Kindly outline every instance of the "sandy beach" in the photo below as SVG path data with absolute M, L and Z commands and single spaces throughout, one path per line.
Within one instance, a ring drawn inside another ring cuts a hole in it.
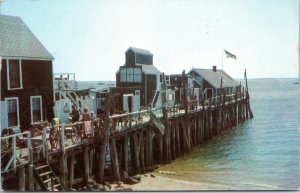
M 228 186 L 217 184 L 212 184 L 200 182 L 194 182 L 175 179 L 169 178 L 162 175 L 156 172 L 151 172 L 153 173 L 148 173 L 144 175 L 141 175 L 141 182 L 133 185 L 123 184 L 118 187 L 115 183 L 112 187 L 113 190 L 124 189 L 131 189 L 134 191 L 175 191 L 196 190 L 230 190 L 233 188 Z

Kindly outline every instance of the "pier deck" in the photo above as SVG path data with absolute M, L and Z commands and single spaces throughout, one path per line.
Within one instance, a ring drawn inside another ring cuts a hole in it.
M 150 108 L 146 110 L 131 113 L 119 114 L 109 116 L 110 106 L 106 105 L 106 113 L 103 119 L 98 118 L 90 123 L 93 129 L 92 133 L 85 134 L 83 128 L 86 123 L 81 122 L 74 124 L 64 124 L 43 128 L 42 135 L 32 137 L 30 131 L 1 138 L 2 147 L 1 168 L 2 182 L 14 176 L 18 176 L 19 184 L 19 190 L 36 190 L 36 184 L 39 180 L 34 177 L 35 168 L 44 164 L 56 167 L 56 173 L 63 189 L 71 188 L 78 182 L 87 183 L 89 179 L 96 177 L 97 181 L 103 182 L 108 177 L 118 181 L 122 180 L 128 174 L 142 173 L 152 169 L 155 165 L 169 162 L 175 158 L 191 151 L 192 147 L 210 139 L 224 130 L 237 125 L 240 122 L 252 117 L 248 94 L 243 92 L 232 95 L 222 96 L 200 101 L 189 101 L 182 105 L 170 106 L 165 105 L 160 108 Z M 18 147 L 19 137 L 25 142 L 25 146 Z M 111 102 L 108 96 L 107 104 Z M 50 179 L 47 185 L 51 187 Z M 26 170 L 29 175 L 24 175 Z M 81 174 L 75 171 L 82 171 Z

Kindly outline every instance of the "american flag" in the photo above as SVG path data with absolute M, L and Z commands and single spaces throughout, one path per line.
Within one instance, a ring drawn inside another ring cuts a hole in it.
M 237 56 L 231 53 L 226 50 L 224 50 L 227 58 L 229 58 L 238 59 L 235 57 Z

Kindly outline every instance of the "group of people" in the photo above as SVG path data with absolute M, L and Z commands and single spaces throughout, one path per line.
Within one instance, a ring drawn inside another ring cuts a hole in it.
M 85 107 L 84 110 L 81 121 L 84 123 L 82 128 L 84 131 L 84 136 L 93 136 L 93 127 L 91 123 L 91 119 L 95 120 L 94 119 L 94 114 L 92 111 L 90 114 L 87 107 Z M 75 105 L 72 105 L 72 110 L 70 114 L 70 121 L 73 123 L 78 122 L 80 118 L 80 114 Z
M 80 117 L 80 115 L 79 111 L 75 105 L 72 105 L 72 110 L 70 114 L 71 120 L 72 123 L 76 123 L 75 122 L 79 121 Z M 91 121 L 91 117 L 92 118 L 94 113 L 92 111 L 90 114 L 87 107 L 84 107 L 84 110 L 81 121 Z

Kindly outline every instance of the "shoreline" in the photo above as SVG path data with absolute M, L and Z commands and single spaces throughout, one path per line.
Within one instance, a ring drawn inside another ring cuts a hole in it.
M 231 190 L 235 189 L 233 187 L 219 184 L 214 184 L 202 182 L 186 181 L 185 180 L 169 178 L 159 174 L 158 172 L 152 172 L 140 175 L 141 176 L 141 180 L 139 183 L 131 185 L 127 184 L 118 185 L 116 184 L 112 184 L 112 191 L 116 191 L 124 189 L 127 189 L 135 191 L 179 191 L 200 190 Z

